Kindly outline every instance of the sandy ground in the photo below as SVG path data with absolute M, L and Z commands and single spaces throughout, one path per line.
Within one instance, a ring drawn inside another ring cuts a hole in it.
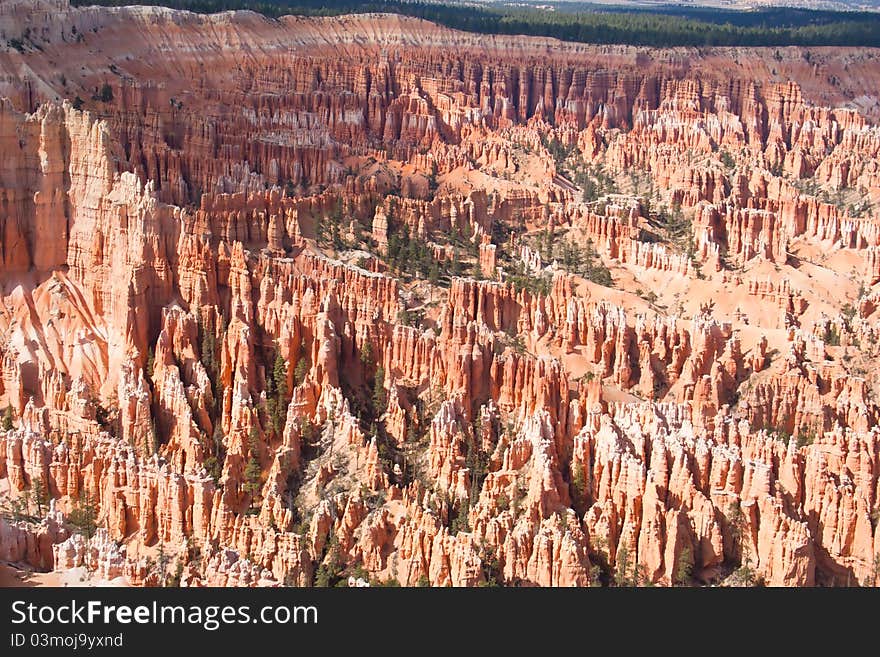
M 59 573 L 52 572 L 48 573 L 44 573 L 36 572 L 28 568 L 16 564 L 2 563 L 0 566 L 0 588 L 37 587 L 57 587 L 63 585 L 60 580 Z
M 121 577 L 110 580 L 93 578 L 84 567 L 75 568 L 62 572 L 36 572 L 28 567 L 18 564 L 0 563 L 0 588 L 39 587 L 124 587 L 128 585 L 125 579 Z

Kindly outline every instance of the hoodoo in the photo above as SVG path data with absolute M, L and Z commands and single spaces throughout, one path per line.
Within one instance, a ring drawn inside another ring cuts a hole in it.
M 876 585 L 880 576 L 880 461 L 878 338 L 880 331 L 880 65 L 872 48 L 636 48 L 459 32 L 420 20 L 385 14 L 275 20 L 247 11 L 202 15 L 154 7 L 70 7 L 66 0 L 6 0 L 0 14 L 0 560 L 28 564 L 49 582 L 76 568 L 91 583 L 239 586 L 334 585 L 351 577 L 414 586 L 657 584 Z

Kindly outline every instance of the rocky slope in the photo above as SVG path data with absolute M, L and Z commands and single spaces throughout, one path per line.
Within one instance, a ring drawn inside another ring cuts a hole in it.
M 419 21 L 387 16 L 269 20 L 246 12 L 205 17 L 155 8 L 70 9 L 64 0 L 13 0 L 0 8 L 0 341 L 0 500 L 0 558 L 45 570 L 84 567 L 102 581 L 121 578 L 134 585 L 344 585 L 350 577 L 411 586 L 661 584 L 875 585 L 880 571 L 877 333 L 880 329 L 880 144 L 877 51 L 829 49 L 659 51 L 456 33 Z

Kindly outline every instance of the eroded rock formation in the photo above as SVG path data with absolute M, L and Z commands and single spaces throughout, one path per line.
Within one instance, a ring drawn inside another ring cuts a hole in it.
M 101 581 L 199 586 L 326 585 L 348 580 L 443 586 L 732 583 L 781 585 L 876 584 L 880 571 L 877 335 L 880 273 L 880 140 L 875 111 L 843 106 L 878 70 L 872 58 L 817 48 L 808 67 L 794 48 L 777 58 L 763 50 L 692 53 L 685 68 L 668 52 L 569 45 L 458 33 L 415 20 L 386 16 L 267 20 L 247 12 L 202 17 L 158 8 L 72 9 L 64 1 L 16 0 L 0 7 L 0 31 L 23 44 L 0 52 L 0 292 L 0 407 L 8 409 L 0 435 L 0 558 L 46 570 L 82 568 Z M 232 66 L 225 43 L 251 52 Z

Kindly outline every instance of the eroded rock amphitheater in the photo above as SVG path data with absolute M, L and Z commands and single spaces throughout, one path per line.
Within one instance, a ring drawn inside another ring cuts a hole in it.
M 13 0 L 0 3 L 0 406 L 5 410 L 0 438 L 0 559 L 46 579 L 74 572 L 89 583 L 250 586 L 347 584 L 568 586 L 647 584 L 875 585 L 880 574 L 877 334 L 880 329 L 880 52 L 870 49 L 651 49 L 564 44 L 548 39 L 480 36 L 390 15 L 271 20 L 246 11 L 206 16 L 155 8 L 70 8 L 65 0 Z

